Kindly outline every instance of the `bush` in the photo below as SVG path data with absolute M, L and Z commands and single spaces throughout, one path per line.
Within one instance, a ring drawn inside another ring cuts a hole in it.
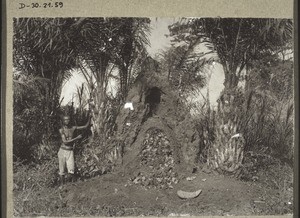
M 78 173 L 81 178 L 88 178 L 93 177 L 111 172 L 119 163 L 122 159 L 122 146 L 123 146 L 122 142 L 117 139 L 111 139 L 106 142 L 103 140 L 101 136 L 95 136 L 95 138 L 89 143 L 83 145 L 83 146 L 76 156 L 78 168 Z
M 43 189 L 46 187 L 52 187 L 57 185 L 58 179 L 58 163 L 57 159 L 53 158 L 53 159 L 44 161 L 40 164 L 23 164 L 20 160 L 14 161 L 13 166 L 13 175 L 14 191 L 22 191 L 29 190 L 34 191 Z
M 200 160 L 206 161 L 209 155 L 209 153 L 217 139 L 219 140 L 218 144 L 223 144 L 223 148 L 227 142 L 226 138 L 222 139 L 216 138 L 218 129 L 220 125 L 225 124 L 229 121 L 236 126 L 236 131 L 231 134 L 242 133 L 245 139 L 245 152 L 252 152 L 263 155 L 262 151 L 268 151 L 268 153 L 273 158 L 275 158 L 285 162 L 292 166 L 293 162 L 293 152 L 294 148 L 293 137 L 293 103 L 288 99 L 282 102 L 276 101 L 274 96 L 270 93 L 267 95 L 263 95 L 260 91 L 254 90 L 244 93 L 237 89 L 236 92 L 227 93 L 227 97 L 230 99 L 233 94 L 234 98 L 234 101 L 230 103 L 228 110 L 220 117 L 220 105 L 224 99 L 220 99 L 218 112 L 211 111 L 204 108 L 202 109 L 200 118 L 196 121 L 199 134 L 201 139 L 200 148 Z
M 58 126 L 59 118 L 57 115 L 59 111 L 57 105 L 59 104 L 58 100 L 58 96 L 50 100 L 48 99 L 44 89 L 48 84 L 46 79 L 34 76 L 32 74 L 21 71 L 19 72 L 14 72 L 13 77 L 14 81 L 13 86 L 14 93 L 13 100 L 13 152 L 14 156 L 28 162 L 35 161 L 37 156 L 35 152 L 44 146 L 51 145 L 52 140 L 57 140 L 58 132 Z
M 293 104 L 288 101 L 274 103 L 274 100 L 270 99 L 270 96 L 263 96 L 254 91 L 249 95 L 248 104 L 249 104 L 241 117 L 241 131 L 244 133 L 246 141 L 246 150 L 258 153 L 262 149 L 267 149 L 273 157 L 283 160 L 292 166 L 293 160 L 293 152 L 294 148 L 293 137 Z
M 245 97 L 246 101 L 244 113 L 242 118 L 243 126 L 243 131 L 245 135 L 247 143 L 247 150 L 258 151 L 262 148 L 266 147 L 272 156 L 280 159 L 292 165 L 293 161 L 293 152 L 294 148 L 293 137 L 293 117 L 294 113 L 293 94 L 293 61 L 284 61 L 271 57 L 265 57 L 265 59 L 259 60 L 253 63 L 253 68 L 251 72 L 251 76 L 246 83 L 246 88 Z

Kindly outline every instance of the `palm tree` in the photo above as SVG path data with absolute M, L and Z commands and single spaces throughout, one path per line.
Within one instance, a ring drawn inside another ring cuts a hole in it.
M 173 36 L 175 41 L 184 41 L 190 44 L 196 43 L 200 39 L 209 43 L 212 45 L 212 49 L 218 53 L 219 60 L 223 67 L 225 75 L 225 87 L 231 89 L 236 87 L 243 71 L 250 63 L 253 60 L 259 59 L 265 53 L 285 53 L 283 52 L 291 48 L 291 40 L 293 37 L 293 24 L 291 20 L 285 19 L 264 19 L 242 18 L 196 18 L 194 19 L 183 19 L 170 27 L 171 36 Z
M 147 31 L 149 31 L 148 19 L 126 18 L 83 18 L 78 21 L 76 25 L 80 25 L 80 31 L 77 40 L 77 49 L 79 52 L 79 68 L 89 85 L 89 88 L 94 105 L 93 111 L 96 130 L 99 133 L 104 132 L 103 128 L 105 123 L 105 109 L 109 99 L 107 94 L 108 80 L 117 72 L 120 83 L 120 92 L 123 98 L 127 95 L 128 85 L 132 79 L 133 72 L 136 72 L 137 65 L 146 54 L 145 45 L 149 43 L 147 37 Z
M 13 23 L 14 31 L 13 43 L 14 89 L 14 153 L 22 158 L 27 158 L 31 160 L 33 152 L 38 153 L 43 150 L 38 147 L 33 149 L 33 146 L 38 145 L 43 141 L 47 144 L 56 134 L 59 123 L 59 118 L 58 114 L 60 105 L 59 99 L 63 82 L 71 76 L 70 70 L 76 65 L 76 54 L 72 42 L 73 32 L 76 30 L 70 25 L 76 21 L 70 18 L 65 19 L 59 18 L 15 18 Z M 41 154 L 49 156 L 51 152 Z
M 204 72 L 204 68 L 216 60 L 214 56 L 209 56 L 211 53 L 211 51 L 205 52 L 201 52 L 197 51 L 197 43 L 189 45 L 183 45 L 177 46 L 173 45 L 165 51 L 161 53 L 160 57 L 162 65 L 165 70 L 168 74 L 168 79 L 177 87 L 180 92 L 188 91 L 192 91 L 199 88 L 203 88 L 206 84 L 206 78 Z
M 16 18 L 14 21 L 14 68 L 18 71 L 24 74 L 43 78 L 48 80 L 48 82 L 39 87 L 44 104 L 42 110 L 46 119 L 46 124 L 49 127 L 47 133 L 51 132 L 50 120 L 56 116 L 59 105 L 59 99 L 63 81 L 69 78 L 71 74 L 69 70 L 73 68 L 76 64 L 76 54 L 74 49 L 72 37 L 74 37 L 74 33 L 75 29 L 70 25 L 76 21 L 71 18 L 66 19 L 58 18 Z
M 146 18 L 124 18 L 122 19 L 118 19 L 115 21 L 119 22 L 119 26 L 117 34 L 119 35 L 119 41 L 116 47 L 116 52 L 113 53 L 113 61 L 119 69 L 120 81 L 120 90 L 123 100 L 127 93 L 129 84 L 133 81 L 133 77 L 137 67 L 147 58 L 148 54 L 145 47 L 150 45 L 148 37 L 150 30 L 150 19 Z

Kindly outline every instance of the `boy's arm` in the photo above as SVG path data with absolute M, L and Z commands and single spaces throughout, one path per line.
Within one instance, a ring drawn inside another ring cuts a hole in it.
M 91 118 L 92 117 L 89 117 L 87 122 L 86 125 L 82 126 L 76 126 L 75 128 L 78 130 L 86 129 L 90 124 Z
M 83 137 L 80 135 L 79 135 L 76 137 L 72 139 L 68 140 L 66 139 L 65 134 L 63 134 L 61 129 L 59 130 L 62 140 L 62 142 L 67 145 L 68 144 L 73 142 L 81 138 Z

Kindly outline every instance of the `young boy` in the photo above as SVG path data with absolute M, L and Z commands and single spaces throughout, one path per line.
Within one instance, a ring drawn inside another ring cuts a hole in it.
M 66 174 L 65 169 L 67 169 L 67 173 L 71 176 L 72 180 L 74 179 L 75 163 L 74 158 L 74 154 L 73 150 L 75 141 L 82 138 L 82 135 L 78 135 L 77 137 L 73 138 L 73 137 L 75 130 L 82 130 L 87 128 L 90 124 L 90 117 L 88 120 L 87 124 L 83 126 L 71 126 L 70 123 L 70 117 L 68 116 L 64 116 L 63 119 L 63 127 L 59 130 L 62 140 L 62 144 L 60 148 L 58 153 L 59 167 L 59 172 L 61 184 L 61 188 L 65 182 L 65 178 Z

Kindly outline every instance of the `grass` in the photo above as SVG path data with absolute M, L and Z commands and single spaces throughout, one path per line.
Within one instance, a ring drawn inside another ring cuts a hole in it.
M 263 152 L 257 153 L 248 152 L 245 157 L 243 168 L 243 173 L 241 179 L 244 180 L 249 181 L 249 180 L 257 183 L 264 187 L 266 199 L 261 199 L 266 202 L 263 208 L 256 208 L 255 212 L 262 215 L 276 215 L 293 214 L 293 170 L 288 164 L 283 162 L 279 159 L 273 157 Z

